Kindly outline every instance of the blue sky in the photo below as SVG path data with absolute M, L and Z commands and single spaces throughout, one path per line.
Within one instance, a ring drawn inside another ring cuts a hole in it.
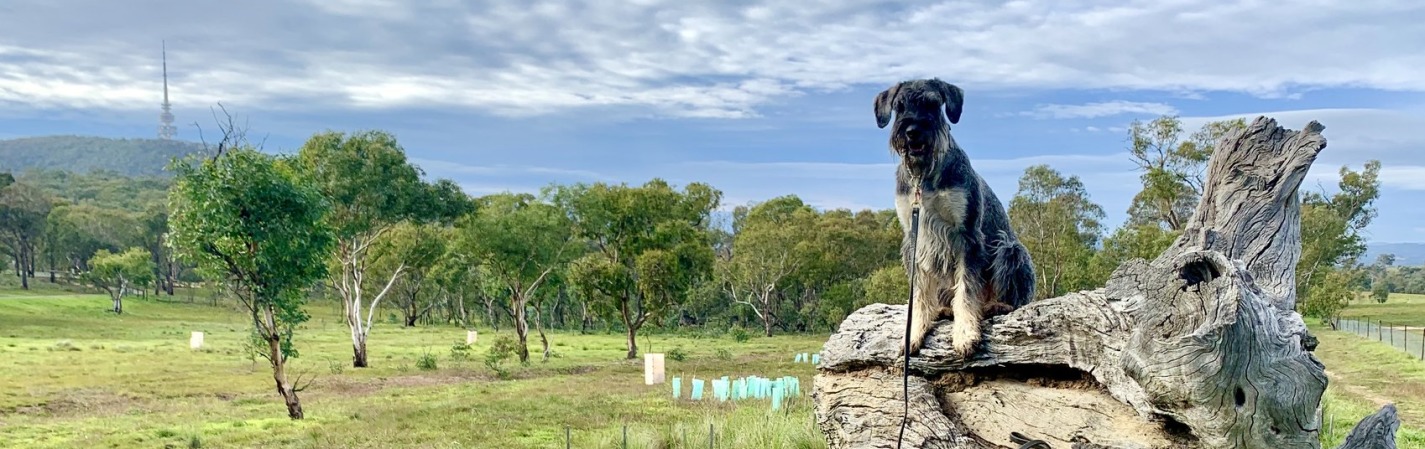
M 1292 130 L 1318 119 L 1328 140 L 1304 188 L 1333 190 L 1338 168 L 1378 158 L 1384 164 L 1379 216 L 1368 231 L 1375 242 L 1425 242 L 1425 133 L 1425 78 L 1418 73 L 1425 64 L 1425 3 L 1405 1 L 1098 1 L 922 2 L 813 0 L 800 2 L 643 0 L 586 2 L 490 2 L 362 0 L 213 2 L 205 1 L 5 1 L 0 10 L 0 138 L 53 134 L 154 137 L 161 94 L 158 43 L 168 41 L 171 88 L 181 139 L 197 140 L 195 122 L 212 132 L 211 108 L 221 101 L 274 151 L 291 151 L 315 131 L 380 128 L 393 132 L 428 175 L 455 179 L 473 195 L 509 190 L 532 191 L 551 182 L 642 182 L 658 176 L 679 184 L 703 180 L 724 191 L 727 206 L 793 193 L 819 207 L 892 208 L 892 157 L 886 147 L 886 131 L 875 127 L 871 104 L 875 94 L 898 80 L 935 76 L 966 89 L 965 113 L 953 133 L 1002 200 L 1012 197 L 1023 168 L 1040 162 L 1081 178 L 1116 227 L 1140 184 L 1125 153 L 1126 124 L 1164 114 L 1179 114 L 1190 130 L 1212 119 L 1268 115 Z

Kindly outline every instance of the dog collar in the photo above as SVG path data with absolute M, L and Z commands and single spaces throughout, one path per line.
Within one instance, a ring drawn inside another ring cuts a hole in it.
M 912 178 L 915 187 L 914 188 L 913 200 L 912 205 L 918 208 L 921 204 L 922 194 L 922 190 L 921 181 L 918 177 L 916 178 Z

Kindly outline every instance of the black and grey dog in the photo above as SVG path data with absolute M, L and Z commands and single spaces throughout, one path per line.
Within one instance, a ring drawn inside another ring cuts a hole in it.
M 964 90 L 938 79 L 903 81 L 876 95 L 874 108 L 878 127 L 885 129 L 894 113 L 896 119 L 890 137 L 890 149 L 901 158 L 896 175 L 896 208 L 904 233 L 902 254 L 907 273 L 914 273 L 914 309 L 911 314 L 910 355 L 918 352 L 935 321 L 941 317 L 953 318 L 952 349 L 965 358 L 974 352 L 981 337 L 981 322 L 985 318 L 1014 310 L 1032 301 L 1035 294 L 1035 276 L 1031 257 L 1012 229 L 1005 208 L 982 178 L 973 170 L 967 155 L 950 136 L 949 124 L 958 123 L 962 113 Z M 918 201 L 921 208 L 918 241 L 912 262 L 911 209 Z

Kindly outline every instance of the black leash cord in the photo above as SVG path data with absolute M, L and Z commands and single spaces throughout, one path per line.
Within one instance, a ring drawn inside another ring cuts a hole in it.
M 915 274 L 918 270 L 918 263 L 916 256 L 919 216 L 919 196 L 917 191 L 916 203 L 912 206 L 911 219 L 911 259 L 909 292 L 907 304 L 906 329 L 904 340 L 903 392 L 903 399 L 904 405 L 902 422 L 897 447 L 899 449 L 903 441 L 904 435 L 908 420 L 909 389 L 908 385 L 909 371 L 909 362 L 911 341 L 915 279 Z

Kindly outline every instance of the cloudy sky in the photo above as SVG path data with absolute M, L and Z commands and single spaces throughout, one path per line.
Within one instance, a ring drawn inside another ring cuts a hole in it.
M 901 79 L 936 76 L 966 89 L 965 113 L 953 133 L 1003 200 L 1013 195 L 1024 167 L 1041 163 L 1080 177 L 1117 226 L 1139 182 L 1125 153 L 1125 125 L 1164 114 L 1178 114 L 1190 128 L 1214 119 L 1268 115 L 1292 130 L 1319 119 L 1329 141 L 1304 188 L 1332 190 L 1341 165 L 1357 169 L 1369 158 L 1384 162 L 1380 216 L 1370 229 L 1372 240 L 1425 242 L 1425 133 L 1425 47 L 1425 1 L 1082 1 L 709 1 L 643 0 L 570 2 L 343 0 L 296 1 L 4 0 L 0 13 L 0 138 L 53 134 L 154 137 L 161 94 L 159 42 L 167 40 L 172 95 L 182 139 L 198 140 L 196 123 L 212 130 L 211 109 L 220 101 L 277 152 L 291 151 L 315 131 L 381 128 L 396 133 L 411 157 L 432 176 L 452 178 L 476 195 L 507 190 L 530 191 L 552 182 L 708 182 L 721 189 L 731 205 L 793 193 L 822 208 L 892 208 L 892 163 L 884 130 L 874 127 L 873 95 Z

